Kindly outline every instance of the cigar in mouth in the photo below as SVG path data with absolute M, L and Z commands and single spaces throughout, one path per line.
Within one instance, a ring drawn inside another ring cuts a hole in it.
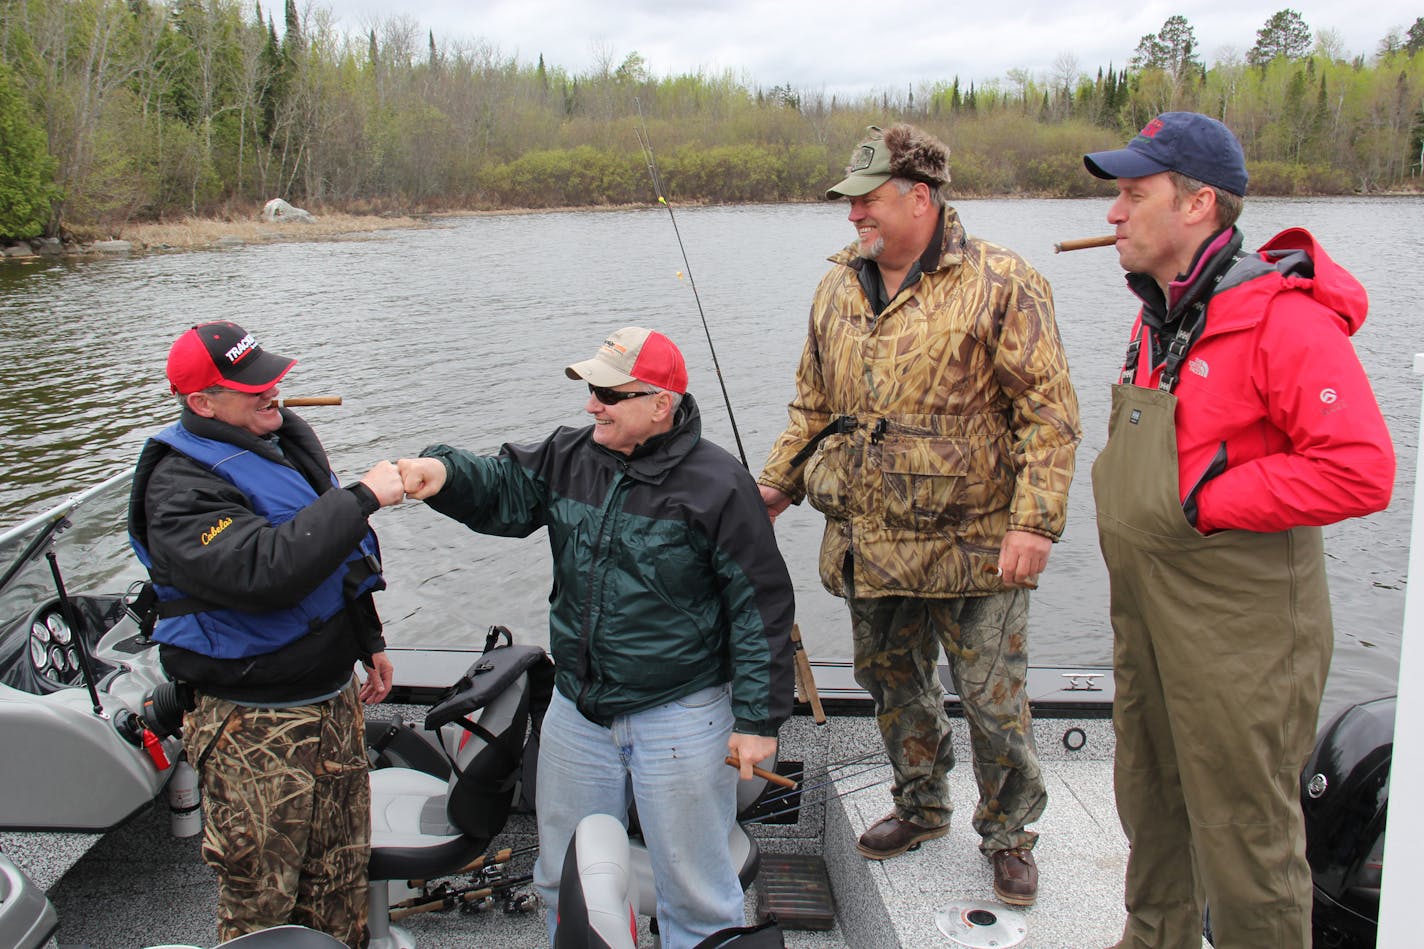
M 306 397 L 291 397 L 280 401 L 282 407 L 326 406 L 342 404 L 342 396 L 310 396 Z
M 1054 243 L 1054 253 L 1092 248 L 1111 246 L 1115 244 L 1117 239 L 1116 235 L 1107 235 L 1099 237 L 1072 239 Z

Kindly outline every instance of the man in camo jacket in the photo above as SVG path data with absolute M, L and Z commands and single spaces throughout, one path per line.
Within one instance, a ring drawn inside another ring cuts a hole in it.
M 955 210 L 946 204 L 948 148 L 910 125 L 898 125 L 859 144 L 843 181 L 827 191 L 827 198 L 847 197 L 858 240 L 836 255 L 815 294 L 788 427 L 777 440 L 758 480 L 771 517 L 804 498 L 827 517 L 819 564 L 822 583 L 850 605 L 856 681 L 872 695 L 894 778 L 892 811 L 862 834 L 857 849 L 869 859 L 889 859 L 947 832 L 950 813 L 947 774 L 955 761 L 936 666 L 942 645 L 968 723 L 980 796 L 973 823 L 993 868 L 995 894 L 1007 903 L 1030 906 L 1037 898 L 1038 872 L 1031 852 L 1037 835 L 1024 827 L 1040 817 L 1046 802 L 1025 692 L 1029 595 L 1063 527 L 1079 432 L 1078 408 L 1046 281 L 1013 251 L 967 236 Z

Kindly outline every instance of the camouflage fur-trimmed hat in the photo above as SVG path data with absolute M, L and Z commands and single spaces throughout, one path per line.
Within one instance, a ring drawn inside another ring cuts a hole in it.
M 884 131 L 874 125 L 867 129 L 868 137 L 857 146 L 846 169 L 846 178 L 825 192 L 828 199 L 860 196 L 866 194 L 895 177 L 924 182 L 935 190 L 950 183 L 949 148 L 939 140 L 912 125 L 900 123 Z

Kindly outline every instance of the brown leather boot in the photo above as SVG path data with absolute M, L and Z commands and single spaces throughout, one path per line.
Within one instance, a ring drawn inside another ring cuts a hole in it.
M 937 827 L 926 827 L 899 818 L 892 812 L 869 827 L 860 837 L 857 843 L 857 851 L 869 859 L 882 860 L 896 856 L 918 847 L 921 842 L 944 836 L 949 830 L 948 824 Z
M 993 889 L 997 898 L 1007 904 L 1019 906 L 1030 906 L 1035 903 L 1038 885 L 1038 871 L 1031 850 L 1022 847 L 996 851 L 990 858 L 993 867 L 994 883 Z

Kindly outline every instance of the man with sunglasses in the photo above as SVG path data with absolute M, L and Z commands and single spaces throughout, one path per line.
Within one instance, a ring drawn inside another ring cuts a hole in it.
M 540 846 L 534 881 L 546 904 L 551 945 L 555 929 L 559 877 L 577 822 L 593 812 L 625 817 L 634 800 L 652 863 L 662 947 L 688 949 L 714 932 L 743 924 L 743 896 L 728 845 L 735 816 L 737 771 L 723 764 L 727 755 L 739 760 L 741 778 L 775 752 L 778 727 L 790 714 L 794 686 L 790 632 L 794 606 L 791 582 L 752 476 L 728 453 L 703 438 L 682 355 L 666 335 L 631 326 L 611 334 L 592 358 L 567 366 L 566 376 L 588 383 L 591 427 L 559 429 L 538 444 L 503 446 L 498 455 L 482 457 L 439 444 L 398 463 L 408 495 L 482 533 L 520 537 L 546 526 L 554 558 L 549 643 L 556 664 L 556 690 L 542 726 L 536 790 Z

